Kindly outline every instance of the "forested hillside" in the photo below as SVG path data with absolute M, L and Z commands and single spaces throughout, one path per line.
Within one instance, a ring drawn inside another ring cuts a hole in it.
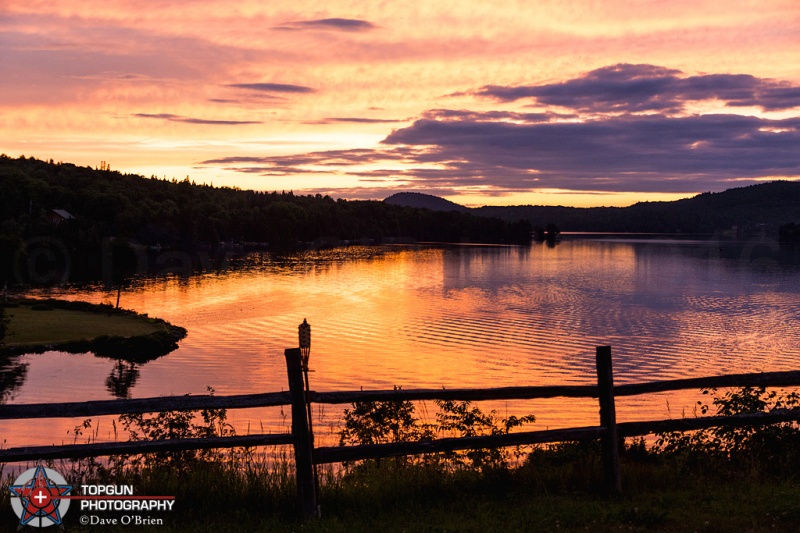
M 691 198 L 670 202 L 641 202 L 625 208 L 602 207 L 594 208 L 535 206 L 483 207 L 473 211 L 479 214 L 511 220 L 525 219 L 535 226 L 543 227 L 552 222 L 564 231 L 621 232 L 689 233 L 713 233 L 734 230 L 744 233 L 764 231 L 776 234 L 781 226 L 793 222 L 800 222 L 800 182 L 777 181 L 745 187 L 731 189 L 717 193 L 704 193 Z
M 131 239 L 143 244 L 186 249 L 199 245 L 214 245 L 221 241 L 254 241 L 268 243 L 272 249 L 286 249 L 317 240 L 373 239 L 377 242 L 389 237 L 404 237 L 422 241 L 512 243 L 529 241 L 530 227 L 525 223 L 513 223 L 456 212 L 440 212 L 390 205 L 383 202 L 335 200 L 326 196 L 302 196 L 287 192 L 259 192 L 194 184 L 188 178 L 182 181 L 157 179 L 23 157 L 16 159 L 0 155 L 0 235 L 25 239 L 39 235 L 55 235 L 71 246 L 92 246 L 109 236 Z M 75 218 L 61 223 L 51 220 L 53 209 L 66 211 Z

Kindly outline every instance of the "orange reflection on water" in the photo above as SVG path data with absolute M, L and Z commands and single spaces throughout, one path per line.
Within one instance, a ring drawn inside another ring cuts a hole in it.
M 800 365 L 796 272 L 751 267 L 724 259 L 703 244 L 566 241 L 555 247 L 360 247 L 282 256 L 255 253 L 226 271 L 181 278 L 176 276 L 140 279 L 122 295 L 122 306 L 158 316 L 189 330 L 177 351 L 137 368 L 138 376 L 128 392 L 132 398 L 204 393 L 210 385 L 219 395 L 286 390 L 284 348 L 297 346 L 297 326 L 305 317 L 312 326 L 311 385 L 319 391 L 404 388 L 462 388 L 595 383 L 594 346 L 612 345 L 617 384 L 727 373 L 793 369 Z M 28 371 L 23 384 L 14 387 L 6 401 L 18 403 L 104 399 L 112 397 L 105 385 L 116 363 L 86 355 L 23 355 Z M 592 400 L 543 400 L 534 402 L 493 402 L 484 407 L 505 414 L 537 414 L 537 429 L 597 424 L 597 407 Z M 653 420 L 690 413 L 697 400 L 694 390 L 665 397 L 619 399 L 619 420 Z M 273 410 L 233 413 L 240 431 L 263 427 L 277 432 L 283 423 Z M 50 295 L 97 302 L 115 302 L 116 293 L 96 286 L 76 290 L 56 289 Z M 328 405 L 320 416 L 321 427 L 336 426 L 342 408 Z M 4 422 L 0 430 L 14 440 L 31 435 L 28 428 Z M 61 437 L 74 427 L 74 420 L 50 424 Z

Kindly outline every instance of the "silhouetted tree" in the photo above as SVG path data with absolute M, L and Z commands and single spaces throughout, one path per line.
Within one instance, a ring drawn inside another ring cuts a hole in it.
M 3 307 L 0 307 L 0 344 L 2 344 L 5 338 L 7 327 L 9 320 L 7 316 Z
M 782 244 L 800 244 L 800 226 L 799 226 L 793 222 L 783 225 L 779 229 L 779 242 Z

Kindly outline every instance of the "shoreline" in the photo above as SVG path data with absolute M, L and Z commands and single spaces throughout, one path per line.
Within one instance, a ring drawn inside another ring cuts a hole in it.
M 139 329 L 143 326 L 149 326 L 153 331 L 131 335 L 109 334 L 102 333 L 89 338 L 78 335 L 74 338 L 43 341 L 0 343 L 0 357 L 41 353 L 49 351 L 61 351 L 69 353 L 83 353 L 90 352 L 97 356 L 136 362 L 146 362 L 170 353 L 178 347 L 177 343 L 188 335 L 186 329 L 169 323 L 162 319 L 149 317 L 131 310 L 116 308 L 108 304 L 93 304 L 81 301 L 72 301 L 53 299 L 23 298 L 0 304 L 11 318 L 10 327 L 14 327 L 14 309 L 28 308 L 24 312 L 49 313 L 56 311 L 102 315 L 140 320 Z M 9 331 L 6 340 L 14 336 L 13 331 Z M 75 320 L 76 316 L 65 315 L 70 320 Z M 119 330 L 120 324 L 114 324 L 116 328 L 108 328 Z

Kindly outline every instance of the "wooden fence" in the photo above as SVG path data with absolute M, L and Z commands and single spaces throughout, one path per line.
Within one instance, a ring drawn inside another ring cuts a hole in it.
M 430 389 L 323 392 L 308 391 L 305 385 L 300 348 L 285 349 L 289 385 L 289 392 L 223 396 L 207 395 L 47 404 L 0 405 L 0 419 L 64 418 L 187 410 L 247 408 L 292 405 L 292 433 L 203 438 L 80 444 L 53 446 L 21 447 L 0 450 L 0 462 L 73 458 L 197 449 L 245 447 L 275 445 L 293 445 L 295 458 L 298 494 L 303 515 L 308 518 L 318 515 L 316 465 L 365 459 L 471 449 L 599 439 L 602 444 L 604 479 L 608 490 L 613 493 L 622 492 L 618 439 L 662 432 L 695 430 L 719 426 L 746 426 L 800 420 L 800 409 L 776 409 L 769 412 L 638 422 L 616 422 L 615 397 L 670 391 L 719 387 L 767 387 L 800 386 L 800 371 L 715 376 L 614 386 L 610 346 L 599 346 L 596 350 L 597 385 L 575 386 L 529 386 L 483 389 Z M 314 447 L 309 405 L 313 403 L 340 404 L 369 401 L 446 400 L 468 401 L 551 398 L 556 397 L 599 399 L 600 419 L 598 426 L 523 432 L 498 435 L 435 439 L 421 442 L 405 442 L 351 446 Z

